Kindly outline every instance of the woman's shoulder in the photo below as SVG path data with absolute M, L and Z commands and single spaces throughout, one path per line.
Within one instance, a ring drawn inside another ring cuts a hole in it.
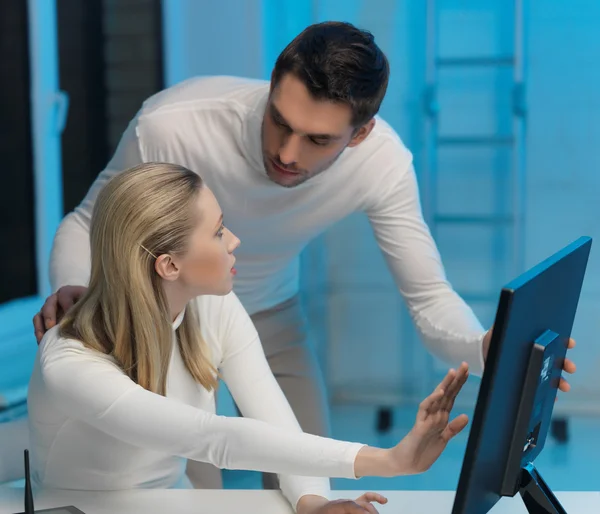
M 220 361 L 233 352 L 254 342 L 259 337 L 249 315 L 235 293 L 232 292 L 223 296 L 204 296 L 196 298 L 194 302 L 197 307 L 200 326 L 207 341 L 215 352 L 215 358 Z
M 206 295 L 195 298 L 193 301 L 198 313 L 200 324 L 204 331 L 210 332 L 220 341 L 226 339 L 233 329 L 237 327 L 246 327 L 251 322 L 250 317 L 235 293 L 231 292 L 226 295 L 216 296 Z
M 205 321 L 215 322 L 219 322 L 230 315 L 235 315 L 246 312 L 236 294 L 233 291 L 225 295 L 204 295 L 197 297 L 192 301 L 197 311 Z
M 56 325 L 48 330 L 44 335 L 40 343 L 40 351 L 47 353 L 63 349 L 83 350 L 87 349 L 81 340 L 75 338 L 67 337 L 63 334 L 60 325 Z
M 109 363 L 114 364 L 114 360 L 112 356 L 100 352 L 86 346 L 82 340 L 72 337 L 66 336 L 61 329 L 60 325 L 56 325 L 47 331 L 40 342 L 39 349 L 40 362 L 47 362 L 68 354 L 71 357 L 76 357 L 81 360 L 91 360 L 96 361 L 100 360 Z

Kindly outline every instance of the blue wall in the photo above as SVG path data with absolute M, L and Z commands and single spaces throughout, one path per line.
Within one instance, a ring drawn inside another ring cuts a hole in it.
M 526 2 L 527 6 L 527 67 L 526 222 L 525 257 L 529 266 L 581 234 L 599 236 L 600 209 L 596 197 L 600 190 L 599 141 L 600 39 L 600 3 L 593 0 L 562 1 Z M 414 154 L 420 179 L 425 165 L 423 95 L 425 83 L 425 3 L 406 0 L 221 0 L 217 2 L 197 2 L 193 0 L 167 0 L 163 3 L 165 15 L 166 80 L 169 85 L 194 75 L 231 74 L 267 79 L 278 52 L 308 23 L 329 19 L 348 20 L 372 31 L 392 62 L 392 79 L 381 114 L 394 126 Z M 404 314 L 403 306 L 364 217 L 358 213 L 339 224 L 308 248 L 303 265 L 312 270 L 316 263 L 326 263 L 323 274 L 306 273 L 303 282 L 309 298 L 308 307 L 334 399 L 376 398 L 413 387 L 417 396 L 428 386 L 431 362 Z M 445 76 L 440 96 L 444 108 L 440 126 L 449 132 L 494 131 L 506 129 L 510 77 L 499 72 L 483 71 Z M 453 55 L 508 53 L 512 42 L 512 1 L 440 1 L 440 52 Z M 508 189 L 499 188 L 492 180 L 507 169 L 506 155 L 462 151 L 446 156 L 439 183 L 439 204 L 448 211 L 467 208 L 481 212 L 508 201 Z M 572 392 L 558 408 L 589 410 L 600 390 L 597 312 L 600 308 L 600 266 L 597 251 L 593 250 L 574 334 L 580 344 L 573 354 L 579 365 Z M 450 279 L 458 287 L 501 284 L 505 277 L 488 266 L 503 251 L 488 231 L 441 231 L 438 240 Z M 10 387 L 1 380 L 9 376 L 12 383 L 26 381 L 27 371 L 15 374 L 15 362 L 30 362 L 31 316 L 38 305 L 27 303 L 19 315 L 13 306 L 1 306 L 0 388 Z M 494 303 L 472 305 L 486 326 L 493 320 Z M 39 209 L 48 203 L 48 197 L 38 196 Z M 38 149 L 45 143 L 37 137 Z
M 594 198 L 600 182 L 596 149 L 599 77 L 595 63 L 600 62 L 600 3 L 591 0 L 566 3 L 552 0 L 545 2 L 526 2 L 526 66 L 527 104 L 525 261 L 528 267 L 582 234 L 599 235 L 597 219 L 600 213 Z M 422 99 L 425 83 L 425 3 L 405 0 L 325 0 L 292 2 L 227 0 L 208 6 L 190 2 L 177 2 L 186 9 L 185 26 L 178 36 L 187 42 L 186 59 L 181 65 L 184 75 L 225 73 L 267 78 L 277 54 L 307 23 L 330 19 L 347 20 L 372 31 L 391 61 L 392 79 L 381 113 L 396 129 L 414 154 L 417 170 L 421 177 L 425 156 Z M 323 276 L 305 278 L 305 286 L 310 289 L 310 311 L 327 368 L 332 394 L 341 399 L 380 394 L 413 383 L 427 384 L 428 356 L 413 336 L 411 325 L 403 314 L 403 306 L 363 215 L 356 215 L 340 223 L 308 249 L 306 262 L 330 262 Z M 441 130 L 447 133 L 489 133 L 510 131 L 510 71 L 486 70 L 440 74 Z M 439 206 L 449 213 L 467 209 L 484 213 L 510 204 L 509 183 L 501 179 L 509 171 L 509 156 L 498 151 L 454 151 L 443 156 L 439 180 Z M 439 3 L 440 54 L 448 56 L 511 54 L 513 35 L 513 2 L 448 0 Z M 460 229 L 441 230 L 437 237 L 449 276 L 457 288 L 497 287 L 512 275 L 488 265 L 500 255 L 508 255 L 509 247 L 498 246 L 498 240 L 488 229 Z M 594 313 L 600 308 L 600 265 L 594 251 L 574 334 L 580 343 L 574 355 L 579 360 L 579 372 L 573 380 L 576 390 L 563 404 L 564 409 L 584 401 L 600 390 L 594 369 L 600 362 L 600 352 L 594 343 L 598 327 Z M 494 302 L 472 304 L 486 326 L 493 320 Z M 199 51 L 211 41 L 220 45 L 221 53 Z M 374 353 L 364 351 L 366 340 Z M 509 237 L 500 238 L 501 243 L 508 245 Z M 180 61 L 181 54 L 166 57 Z

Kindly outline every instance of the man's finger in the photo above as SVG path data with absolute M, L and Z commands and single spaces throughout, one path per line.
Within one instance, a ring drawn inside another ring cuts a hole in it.
M 564 392 L 566 392 L 570 391 L 571 386 L 570 385 L 565 379 L 561 378 L 559 384 L 559 389 Z
M 64 288 L 60 288 L 57 292 L 58 305 L 62 308 L 63 312 L 67 312 L 74 304 L 74 298 L 72 293 L 73 292 L 69 293 L 69 289 L 65 290 Z
M 43 306 L 42 305 L 41 313 L 43 320 L 44 325 L 46 330 L 52 328 L 56 323 L 56 316 L 58 308 L 58 299 L 56 293 L 47 298 Z
M 574 348 L 576 345 L 576 341 L 572 338 L 570 338 L 568 342 L 568 344 L 567 348 L 570 349 Z
M 40 311 L 33 317 L 34 333 L 38 344 L 39 344 L 45 332 L 42 316 Z
M 575 373 L 576 369 L 576 365 L 574 363 L 571 359 L 565 358 L 563 366 L 563 370 L 566 372 L 570 374 Z

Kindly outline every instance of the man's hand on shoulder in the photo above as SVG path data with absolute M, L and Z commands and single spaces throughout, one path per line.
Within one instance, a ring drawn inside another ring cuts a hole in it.
M 33 318 L 34 331 L 37 342 L 39 344 L 45 333 L 59 322 L 67 311 L 86 293 L 88 287 L 78 286 L 63 286 L 57 290 L 57 292 L 49 296 L 40 310 Z

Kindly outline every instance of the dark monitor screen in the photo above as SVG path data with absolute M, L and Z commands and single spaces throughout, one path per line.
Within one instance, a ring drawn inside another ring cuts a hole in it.
M 571 334 L 591 246 L 591 239 L 583 236 L 506 285 L 501 292 L 490 346 L 476 404 L 452 514 L 483 514 L 488 512 L 502 496 L 513 496 L 524 488 L 524 474 L 543 447 L 550 422 L 567 346 Z

